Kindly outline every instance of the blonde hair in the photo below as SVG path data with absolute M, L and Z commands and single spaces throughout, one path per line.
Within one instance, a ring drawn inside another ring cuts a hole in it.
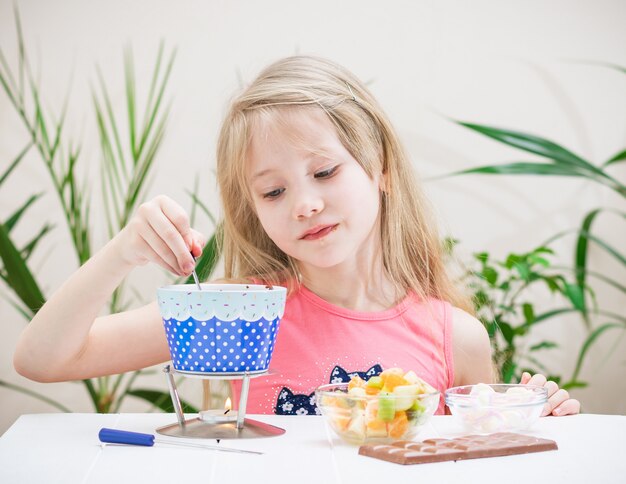
M 257 218 L 246 179 L 246 155 L 254 127 L 261 118 L 284 107 L 317 107 L 322 109 L 333 123 L 340 141 L 371 178 L 377 173 L 385 174 L 385 188 L 381 192 L 380 225 L 383 264 L 389 278 L 401 294 L 412 290 L 421 298 L 435 297 L 471 312 L 471 303 L 455 286 L 446 273 L 440 239 L 411 166 L 398 138 L 384 112 L 364 85 L 349 71 L 325 59 L 308 56 L 293 56 L 275 62 L 262 71 L 257 78 L 234 99 L 222 125 L 217 148 L 217 175 L 224 212 L 222 243 L 226 279 L 252 278 L 275 284 L 294 284 L 299 280 L 296 262 L 278 248 L 266 234 Z

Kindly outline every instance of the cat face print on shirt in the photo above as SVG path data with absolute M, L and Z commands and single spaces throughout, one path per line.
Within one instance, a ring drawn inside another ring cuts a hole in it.
M 279 393 L 275 409 L 275 414 L 280 415 L 319 415 L 320 412 L 315 403 L 315 392 L 310 393 L 309 395 L 301 394 L 294 394 L 288 387 L 283 387 Z
M 334 384 L 344 383 L 348 383 L 353 377 L 358 375 L 360 378 L 366 381 L 370 379 L 373 376 L 377 376 L 383 371 L 381 365 L 377 364 L 365 371 L 358 371 L 348 372 L 340 366 L 335 366 L 332 371 L 330 377 L 329 383 Z
M 315 401 L 315 392 L 308 394 L 295 394 L 292 390 L 287 387 L 282 387 L 279 393 L 274 409 L 274 413 L 278 415 L 319 415 L 320 413 Z M 381 365 L 377 364 L 364 371 L 355 371 L 349 372 L 337 365 L 332 369 L 329 379 L 329 383 L 336 384 L 349 382 L 351 378 L 357 375 L 361 378 L 366 381 L 373 376 L 379 375 L 383 370 Z

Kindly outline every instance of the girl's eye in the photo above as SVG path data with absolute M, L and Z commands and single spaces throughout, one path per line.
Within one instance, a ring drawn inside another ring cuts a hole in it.
M 283 193 L 285 189 L 283 188 L 279 188 L 266 193 L 262 195 L 264 199 L 275 199 Z
M 338 165 L 331 168 L 317 172 L 314 174 L 314 178 L 328 178 L 334 175 L 338 168 Z

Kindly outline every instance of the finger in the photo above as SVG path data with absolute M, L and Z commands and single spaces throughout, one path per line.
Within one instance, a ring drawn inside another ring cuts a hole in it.
M 189 217 L 182 207 L 168 197 L 163 196 L 159 198 L 160 207 L 163 213 L 176 229 L 186 244 L 188 251 L 192 251 L 193 239 L 192 230 L 190 226 Z
M 172 273 L 179 275 L 183 275 L 176 269 L 169 264 L 155 252 L 149 244 L 144 240 L 145 245 L 144 250 L 146 258 L 151 262 L 155 263 Z
M 547 394 L 548 398 L 552 397 L 559 389 L 559 387 L 557 383 L 553 381 L 549 381 L 548 380 L 544 386 L 547 390 Z
M 560 405 L 553 410 L 553 415 L 558 416 L 572 415 L 580 413 L 580 402 L 575 399 L 568 399 Z
M 520 380 L 520 384 L 527 384 L 531 377 L 530 373 L 526 372 L 523 372 Z
M 152 261 L 163 266 L 163 264 L 167 265 L 173 273 L 180 275 L 185 275 L 185 273 L 180 266 L 176 257 L 170 248 L 153 228 L 150 224 L 141 230 L 139 235 L 141 236 L 150 254 L 153 258 Z
M 191 228 L 193 244 L 191 251 L 192 255 L 197 258 L 202 254 L 203 248 L 206 244 L 206 240 L 203 234 Z
M 185 274 L 189 274 L 194 268 L 194 262 L 190 254 L 189 248 L 178 229 L 163 212 L 159 211 L 148 218 L 148 222 L 154 233 L 162 242 L 165 246 L 164 250 L 162 244 L 150 244 L 158 254 L 164 256 L 167 252 L 167 258 L 163 258 L 171 265 L 177 268 Z M 173 256 L 176 262 L 172 262 L 170 255 Z
M 542 416 L 545 416 L 551 414 L 555 408 L 556 408 L 569 398 L 569 394 L 566 390 L 560 389 L 550 397 L 546 403 L 542 412 Z
M 544 375 L 538 374 L 534 374 L 527 383 L 529 385 L 545 386 L 547 379 Z

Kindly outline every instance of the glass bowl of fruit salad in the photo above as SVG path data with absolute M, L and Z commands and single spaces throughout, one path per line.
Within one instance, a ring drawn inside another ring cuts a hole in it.
M 480 383 L 475 385 L 469 385 L 450 388 L 445 393 L 445 401 L 451 413 L 466 431 L 483 434 L 498 432 L 517 432 L 527 430 L 539 418 L 547 401 L 547 389 L 540 386 L 516 384 L 488 384 Z
M 327 423 L 340 438 L 349 443 L 358 445 L 376 442 L 384 443 L 399 440 L 407 440 L 412 439 L 433 414 L 439 405 L 440 393 L 421 379 L 412 371 L 406 373 L 399 368 L 391 368 L 376 376 L 371 377 L 366 381 L 357 376 L 353 377 L 349 383 L 332 384 L 320 386 L 316 391 L 316 403 Z

